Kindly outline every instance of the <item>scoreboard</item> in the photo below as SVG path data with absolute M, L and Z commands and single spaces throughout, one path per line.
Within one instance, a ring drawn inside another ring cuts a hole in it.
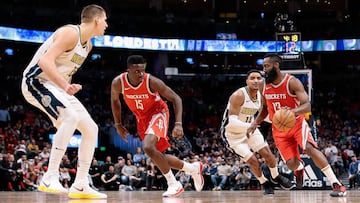
M 290 33 L 276 33 L 276 49 L 277 53 L 283 57 L 283 60 L 296 60 L 296 61 L 301 59 L 301 51 L 302 53 L 301 44 L 301 33 L 299 32 L 294 32 Z

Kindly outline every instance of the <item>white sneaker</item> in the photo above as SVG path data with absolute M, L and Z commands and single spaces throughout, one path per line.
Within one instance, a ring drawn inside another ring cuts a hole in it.
M 168 187 L 167 191 L 162 194 L 163 197 L 175 197 L 180 195 L 184 190 L 183 186 L 182 185 L 179 181 L 176 181 L 176 183 L 168 186 Z
M 68 197 L 72 198 L 83 199 L 103 199 L 107 198 L 107 195 L 103 193 L 101 193 L 93 189 L 89 186 L 88 182 L 84 181 L 84 182 L 73 183 L 69 191 Z
M 62 186 L 62 185 L 59 180 L 59 174 L 55 173 L 50 173 L 46 172 L 42 178 L 42 179 L 38 188 L 37 188 L 38 190 L 43 192 L 59 194 L 68 193 L 68 190 Z
M 191 175 L 193 179 L 195 188 L 197 192 L 200 192 L 202 189 L 204 185 L 204 179 L 202 175 L 203 168 L 203 164 L 200 162 L 195 162 L 194 161 L 193 166 L 197 168 L 197 170 L 196 172 L 192 172 Z

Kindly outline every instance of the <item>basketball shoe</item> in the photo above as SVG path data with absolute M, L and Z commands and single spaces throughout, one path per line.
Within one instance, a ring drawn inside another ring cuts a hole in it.
M 333 183 L 332 187 L 333 191 L 330 194 L 330 196 L 335 197 L 341 197 L 346 196 L 346 187 L 344 185 L 340 185 L 337 183 Z
M 49 172 L 46 172 L 43 177 L 38 188 L 36 188 L 40 191 L 50 193 L 60 194 L 64 193 L 68 193 L 68 189 L 64 188 L 60 182 L 59 179 L 59 175 L 57 172 L 53 173 Z
M 71 188 L 70 188 L 68 196 L 71 198 L 84 199 L 103 199 L 107 198 L 107 195 L 103 193 L 101 193 L 95 190 L 90 187 L 88 182 L 86 181 L 80 181 L 72 184 Z
M 268 181 L 266 181 L 266 182 L 262 184 L 264 191 L 264 193 L 262 194 L 267 195 L 272 195 L 274 194 L 274 190 L 270 182 Z
M 167 191 L 162 194 L 163 197 L 175 197 L 180 195 L 184 190 L 183 186 L 182 185 L 179 181 L 174 182 L 176 183 L 170 184 L 169 185 Z
M 202 189 L 204 185 L 204 179 L 202 175 L 203 166 L 201 162 L 197 162 L 193 163 L 193 166 L 197 168 L 197 171 L 196 172 L 192 172 L 191 175 L 193 179 L 195 188 L 197 192 L 200 192 Z
M 296 185 L 287 178 L 283 176 L 280 174 L 275 178 L 273 179 L 272 177 L 270 178 L 271 182 L 275 184 L 279 184 L 282 188 L 286 190 L 290 190 L 296 187 Z

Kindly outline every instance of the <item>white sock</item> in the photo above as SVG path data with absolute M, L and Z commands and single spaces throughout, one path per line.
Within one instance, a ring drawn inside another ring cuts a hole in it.
M 67 148 L 62 148 L 58 147 L 59 145 L 54 146 L 53 144 L 51 151 L 49 159 L 48 168 L 47 172 L 50 176 L 54 174 L 57 175 L 59 174 L 59 169 L 61 160 L 65 153 L 66 149 Z
M 78 128 L 82 135 L 82 138 L 81 143 L 78 150 L 78 165 L 77 170 L 76 177 L 74 182 L 81 182 L 85 181 L 88 182 L 88 176 L 89 170 L 94 154 L 96 142 L 98 138 L 98 128 L 95 122 L 89 117 L 88 119 L 84 119 L 79 122 Z
M 57 128 L 57 132 L 55 133 L 49 159 L 48 170 L 47 170 L 50 174 L 54 174 L 59 173 L 59 169 L 60 163 L 66 151 L 67 147 L 68 144 L 76 128 L 77 123 L 76 120 L 77 120 L 76 116 L 77 116 L 76 112 L 70 109 L 66 108 L 67 109 L 60 109 L 60 115 L 57 121 L 61 121 L 61 124 L 56 126 Z
M 259 180 L 260 184 L 266 183 L 265 182 L 269 180 L 264 176 L 263 172 L 262 175 L 259 177 L 255 177 Z
M 275 168 L 270 168 L 269 166 L 269 168 L 271 175 L 271 176 L 274 180 L 279 174 L 277 166 L 273 167 Z
M 196 172 L 196 168 L 191 164 L 185 161 L 183 161 L 183 167 L 184 168 L 180 169 L 188 173 Z
M 329 166 L 331 165 L 328 165 L 322 169 L 321 170 L 329 180 L 332 183 L 330 184 L 337 183 L 340 185 L 342 185 L 337 178 L 334 173 L 331 167 Z
M 164 176 L 166 179 L 168 183 L 168 185 L 170 185 L 175 184 L 177 180 L 176 179 L 172 171 L 171 172 L 171 168 L 168 173 L 164 174 Z

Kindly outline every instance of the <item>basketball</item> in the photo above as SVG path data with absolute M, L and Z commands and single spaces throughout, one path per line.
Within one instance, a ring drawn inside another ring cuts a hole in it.
M 279 109 L 281 110 L 277 110 L 274 115 L 272 121 L 273 124 L 278 130 L 283 131 L 288 131 L 292 128 L 294 127 L 296 120 L 295 116 L 293 112 L 287 109 Z

